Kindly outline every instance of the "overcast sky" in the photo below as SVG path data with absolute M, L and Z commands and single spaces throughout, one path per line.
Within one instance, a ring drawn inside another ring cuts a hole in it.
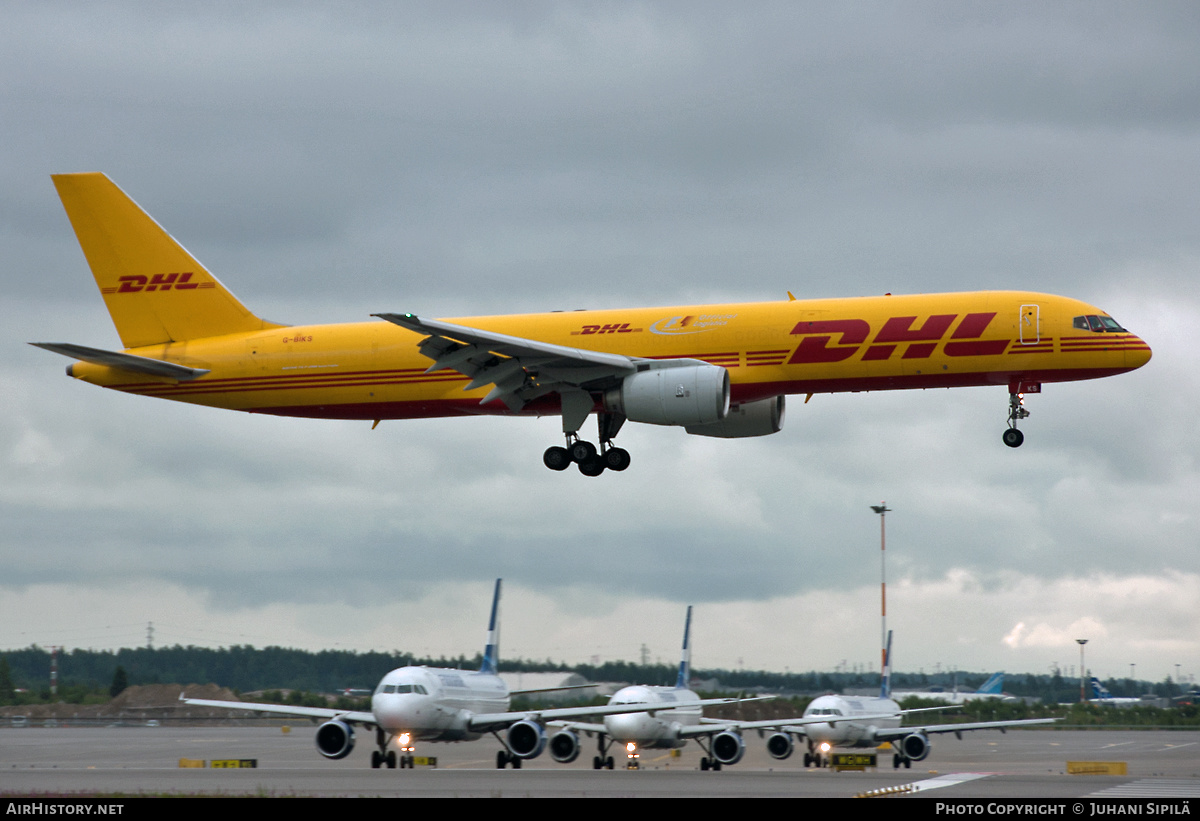
M 1200 672 L 1198 349 L 1200 342 L 1200 7 L 1193 3 L 524 3 L 154 4 L 6 3 L 0 13 L 0 340 L 0 646 L 122 647 L 153 642 L 475 653 L 482 645 L 491 581 L 505 577 L 502 654 L 570 661 L 677 657 L 685 605 L 694 604 L 696 665 L 801 670 L 879 666 L 879 519 L 867 506 L 887 500 L 889 617 L 899 669 L 1041 672 L 1078 665 L 1076 638 L 1088 638 L 1086 665 L 1099 675 L 1154 679 Z M 65 359 L 24 344 L 44 340 L 119 349 L 119 343 L 48 175 L 103 170 L 262 317 L 289 323 L 358 321 L 385 310 L 438 316 L 731 301 L 986 289 L 1033 289 L 1096 303 L 1154 348 L 1148 367 L 1113 379 L 1051 386 L 1030 399 L 1024 448 L 1002 445 L 1007 398 L 1003 387 L 792 398 L 782 434 L 721 442 L 631 423 L 620 434 L 632 468 L 595 479 L 542 468 L 541 450 L 561 439 L 558 419 L 480 419 L 366 423 L 257 417 L 119 394 L 66 379 Z

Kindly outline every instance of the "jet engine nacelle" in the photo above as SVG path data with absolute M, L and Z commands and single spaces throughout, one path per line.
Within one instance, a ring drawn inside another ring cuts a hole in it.
M 660 425 L 683 426 L 704 426 L 719 423 L 729 410 L 730 396 L 730 381 L 727 369 L 715 365 L 701 364 L 675 367 L 663 367 L 642 371 L 625 377 L 620 385 L 605 392 L 603 402 L 606 411 L 622 414 L 631 421 Z
M 792 736 L 787 733 L 778 732 L 771 735 L 767 740 L 766 747 L 769 754 L 774 758 L 778 760 L 783 760 L 789 758 L 792 753 L 794 748 L 794 744 Z
M 315 739 L 316 746 L 320 754 L 326 758 L 338 760 L 347 757 L 353 750 L 355 743 L 354 732 L 352 726 L 340 720 L 335 719 L 322 724 L 318 727 Z
M 579 738 L 574 732 L 567 730 L 561 730 L 553 735 L 549 741 L 550 754 L 555 761 L 561 763 L 570 763 L 576 760 L 579 755 L 581 746 Z
M 733 765 L 741 760 L 745 751 L 745 746 L 741 735 L 731 731 L 724 731 L 714 736 L 711 743 L 711 750 L 713 757 L 723 765 Z
M 916 732 L 903 738 L 901 742 L 901 752 L 905 757 L 914 761 L 920 761 L 925 759 L 929 753 L 930 749 L 930 743 L 927 736 L 922 733 Z
M 785 397 L 781 395 L 763 400 L 732 405 L 723 419 L 715 423 L 703 425 L 687 425 L 686 430 L 689 434 L 723 438 L 739 438 L 761 436 L 777 433 L 783 428 L 785 405 Z
M 547 738 L 541 725 L 533 721 L 523 720 L 513 724 L 507 731 L 507 744 L 509 748 L 516 757 L 524 759 L 532 759 L 541 754 L 547 744 Z

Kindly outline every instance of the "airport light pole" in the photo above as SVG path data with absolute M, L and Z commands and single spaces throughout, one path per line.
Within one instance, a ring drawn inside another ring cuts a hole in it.
M 1081 659 L 1080 668 L 1080 698 L 1081 702 L 1086 702 L 1085 685 L 1086 669 L 1084 665 L 1084 647 L 1089 639 L 1075 639 L 1080 646 Z
M 880 516 L 881 528 L 881 653 L 881 675 L 884 675 L 887 661 L 886 594 L 886 572 L 885 559 L 886 537 L 885 525 L 886 513 L 890 511 L 886 506 L 886 501 L 877 506 L 873 505 L 870 506 L 873 511 Z

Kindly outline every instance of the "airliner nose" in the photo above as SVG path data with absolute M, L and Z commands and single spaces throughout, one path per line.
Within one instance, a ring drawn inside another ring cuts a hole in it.
M 1148 344 L 1139 337 L 1131 335 L 1128 340 L 1128 345 L 1126 348 L 1125 357 L 1127 366 L 1131 369 L 1139 368 L 1148 363 L 1152 357 L 1152 351 Z

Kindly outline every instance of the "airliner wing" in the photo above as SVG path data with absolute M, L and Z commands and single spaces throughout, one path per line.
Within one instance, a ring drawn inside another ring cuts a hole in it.
M 376 722 L 374 715 L 369 712 L 350 711 L 327 708 L 316 708 L 282 705 L 181 698 L 180 701 L 190 706 L 212 707 L 254 712 L 264 712 L 312 718 L 339 719 L 348 722 L 374 726 Z
M 1003 730 L 1007 728 L 1049 724 L 1057 722 L 1057 718 L 1014 720 L 983 722 L 901 727 L 897 728 L 877 729 L 874 737 L 880 741 L 885 741 L 903 737 L 916 733 L 932 734 L 945 733 L 958 733 L 976 730 L 998 729 Z
M 559 708 L 488 714 L 476 714 L 470 719 L 469 728 L 473 731 L 485 732 L 505 727 L 523 720 L 546 722 L 568 721 L 578 718 L 634 713 L 648 713 L 652 715 L 661 711 L 671 711 L 679 709 L 736 702 L 736 698 L 718 698 L 684 702 L 673 702 L 605 705 L 588 707 Z
M 803 726 L 813 724 L 835 724 L 846 721 L 858 721 L 894 718 L 894 714 L 882 714 L 871 716 L 840 717 L 834 716 L 825 716 L 762 720 L 754 721 L 724 720 L 716 718 L 701 718 L 702 724 L 681 729 L 680 737 L 688 738 L 715 734 L 728 730 L 738 731 L 772 729 L 803 734 Z
M 606 387 L 605 383 L 641 370 L 699 364 L 694 360 L 654 360 L 564 346 L 431 319 L 424 319 L 412 314 L 379 313 L 374 316 L 426 336 L 418 345 L 419 351 L 433 362 L 426 373 L 451 368 L 472 379 L 464 390 L 471 390 L 489 384 L 495 385 L 479 404 L 499 399 L 515 411 L 537 397 L 556 391 L 563 396 L 565 413 L 569 413 L 568 405 L 581 412 L 580 420 L 592 411 L 592 397 L 579 389 Z M 577 400 L 572 404 L 569 398 L 573 393 Z

